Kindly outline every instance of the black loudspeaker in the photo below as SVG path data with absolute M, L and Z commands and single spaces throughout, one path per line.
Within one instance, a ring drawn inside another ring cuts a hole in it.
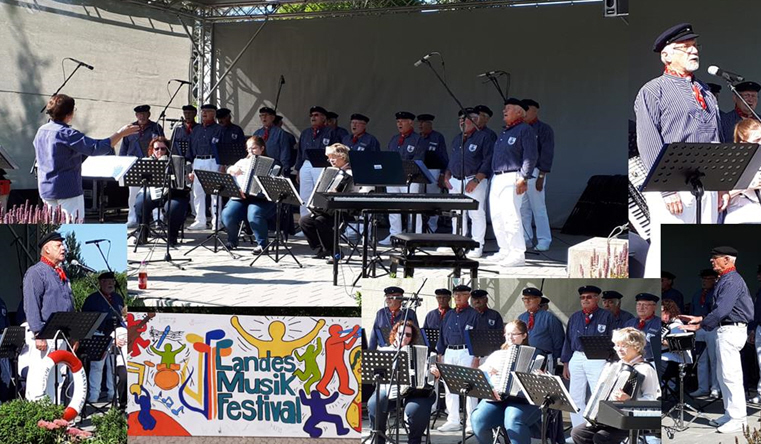
M 604 8 L 604 17 L 612 17 L 629 16 L 629 0 L 603 0 Z

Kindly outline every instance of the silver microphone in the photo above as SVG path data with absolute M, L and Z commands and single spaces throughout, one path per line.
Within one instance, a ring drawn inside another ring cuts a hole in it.
M 427 54 L 421 59 L 417 61 L 414 63 L 414 67 L 418 67 L 430 58 L 436 52 L 432 52 L 428 54 Z
M 70 263 L 71 265 L 79 268 L 93 274 L 97 273 L 97 271 L 90 267 L 80 263 L 76 260 L 72 260 Z
M 720 77 L 731 83 L 743 82 L 745 79 L 744 77 L 738 74 L 729 71 L 725 71 L 717 66 L 713 65 L 708 67 L 707 72 L 712 75 Z
M 489 77 L 493 76 L 498 73 L 500 72 L 498 71 L 487 71 L 487 72 L 477 75 L 477 77 Z

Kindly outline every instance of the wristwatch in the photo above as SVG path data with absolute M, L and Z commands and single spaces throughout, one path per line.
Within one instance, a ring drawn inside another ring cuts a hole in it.
M 481 183 L 480 182 L 480 181 L 477 177 L 473 177 L 472 181 L 473 181 L 477 184 Z

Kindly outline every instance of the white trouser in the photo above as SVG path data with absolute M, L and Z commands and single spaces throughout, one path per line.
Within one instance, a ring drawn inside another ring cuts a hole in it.
M 39 400 L 46 396 L 54 403 L 56 399 L 56 393 L 55 389 L 56 379 L 56 371 L 49 371 L 46 387 L 43 392 L 41 381 L 44 375 L 42 361 L 49 353 L 57 349 L 66 350 L 66 343 L 62 340 L 47 340 L 47 348 L 44 352 L 37 349 L 33 333 L 27 329 L 26 334 L 26 341 L 25 345 L 22 349 L 19 359 L 19 373 L 23 372 L 25 366 L 27 369 L 26 378 L 27 382 L 25 395 L 27 400 L 32 401 Z M 57 367 L 59 371 L 58 376 L 58 396 L 59 402 L 61 402 L 67 368 L 62 365 Z M 22 326 L 29 327 L 24 322 Z
M 718 356 L 717 368 L 719 385 L 721 389 L 725 413 L 729 418 L 741 420 L 747 416 L 745 395 L 744 391 L 742 366 L 740 352 L 747 339 L 746 326 L 727 325 L 717 328 L 716 352 Z
M 742 194 L 732 198 L 727 209 L 727 214 L 724 221 L 725 224 L 757 224 L 761 223 L 761 204 L 758 203 Z
M 447 349 L 443 357 L 443 363 L 448 364 L 457 365 L 467 367 L 471 367 L 473 362 L 474 357 L 470 355 L 467 349 L 456 350 L 452 349 Z M 460 423 L 459 402 L 459 395 L 451 392 L 445 382 L 446 392 L 445 403 L 448 411 L 447 422 L 456 423 Z M 471 415 L 477 404 L 477 398 L 471 397 L 467 397 L 466 405 L 467 423 L 470 423 Z
M 489 183 L 488 179 L 484 179 L 478 185 L 472 193 L 465 193 L 465 195 L 470 197 L 479 202 L 477 210 L 468 210 L 463 212 L 463 235 L 467 235 L 468 219 L 469 217 L 472 221 L 471 235 L 472 239 L 480 243 L 480 248 L 483 248 L 485 244 L 485 237 L 487 225 L 485 207 L 486 198 L 489 187 Z M 462 181 L 451 176 L 450 183 L 453 187 L 451 191 L 459 194 Z M 457 233 L 457 219 L 453 218 L 453 233 Z M 469 176 L 465 178 L 465 185 L 474 177 Z
M 589 387 L 590 392 L 594 390 L 596 386 L 601 373 L 605 364 L 605 360 L 591 360 L 587 359 L 584 353 L 576 350 L 569 361 L 570 383 L 570 393 L 571 397 L 580 411 L 570 415 L 572 423 L 574 427 L 587 421 L 583 417 L 583 413 L 586 407 L 586 401 L 587 387 Z
M 137 223 L 137 216 L 135 210 L 135 204 L 138 194 L 140 194 L 142 190 L 142 187 L 137 187 L 129 186 L 128 207 L 128 224 L 133 224 Z
M 547 178 L 545 175 L 542 191 L 536 191 L 536 182 L 540 171 L 536 167 L 532 175 L 535 177 L 528 181 L 528 185 L 527 192 L 523 194 L 521 210 L 521 217 L 523 225 L 524 235 L 524 239 L 527 244 L 533 241 L 532 217 L 536 228 L 536 233 L 537 243 L 543 243 L 550 244 L 552 239 L 550 229 L 545 200 L 545 191 L 547 182 Z
M 402 231 L 401 215 L 397 213 L 389 214 L 390 231 L 390 235 L 400 234 Z M 407 186 L 388 186 L 386 188 L 388 193 L 397 193 L 408 194 Z M 424 184 L 412 183 L 409 188 L 409 193 L 422 193 L 424 188 Z M 415 215 L 415 233 L 422 233 L 422 217 L 419 215 Z
M 439 186 L 439 177 L 441 173 L 441 169 L 431 169 L 429 170 L 435 181 L 431 184 L 425 184 L 425 194 L 440 194 L 441 190 Z M 438 215 L 431 215 L 428 220 L 428 226 L 431 232 L 434 233 L 436 232 L 438 225 Z
M 698 391 L 705 392 L 709 392 L 713 390 L 719 391 L 716 369 L 717 358 L 716 355 L 716 330 L 709 331 L 698 329 L 695 336 L 696 341 L 702 341 L 706 343 L 706 349 L 701 355 L 698 364 Z
M 299 171 L 299 193 L 302 201 L 306 204 L 304 205 L 300 207 L 300 216 L 303 217 L 311 213 L 307 208 L 312 191 L 315 187 L 324 168 L 317 168 L 313 167 L 310 161 L 306 160 Z
M 504 255 L 507 260 L 514 261 L 525 259 L 525 243 L 522 233 L 522 225 L 520 216 L 522 197 L 516 194 L 516 182 L 519 176 L 517 172 L 493 175 L 489 199 L 489 204 L 491 209 L 492 225 L 499 248 L 499 253 Z
M 84 199 L 84 194 L 70 198 L 62 199 L 42 199 L 44 203 L 48 206 L 51 211 L 55 211 L 56 207 L 60 207 L 63 217 L 65 223 L 84 223 L 85 216 Z
M 206 206 L 205 202 L 206 194 L 196 174 L 192 183 L 193 197 L 193 205 L 196 215 L 195 222 L 200 223 L 205 225 L 207 223 L 206 210 Z M 219 171 L 219 166 L 214 158 L 208 159 L 201 159 L 197 158 L 193 160 L 193 170 L 205 170 L 217 172 Z M 211 200 L 212 210 L 212 219 L 216 218 L 217 210 L 217 204 L 216 199 L 212 196 Z
M 651 238 L 645 268 L 645 278 L 659 278 L 661 274 L 661 224 L 696 224 L 696 198 L 689 192 L 678 192 L 684 209 L 680 215 L 672 215 L 667 208 L 660 192 L 647 192 L 643 194 L 647 203 L 651 219 L 650 226 Z M 717 192 L 706 191 L 702 200 L 702 224 L 715 224 L 718 216 L 717 205 Z

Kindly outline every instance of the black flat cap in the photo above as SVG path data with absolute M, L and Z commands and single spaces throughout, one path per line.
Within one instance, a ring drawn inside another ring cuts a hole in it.
M 620 293 L 616 291 L 604 291 L 602 294 L 602 299 L 622 299 L 623 295 Z
M 417 120 L 420 121 L 433 121 L 435 120 L 435 116 L 431 114 L 420 114 L 417 116 Z
M 328 111 L 324 108 L 321 106 L 312 106 L 309 111 L 310 115 L 311 114 L 315 112 L 325 115 L 327 118 Z
M 535 107 L 538 109 L 540 108 L 539 103 L 532 99 L 523 99 L 523 101 L 526 105 L 530 107 L 531 106 Z
M 474 114 L 478 114 L 478 112 L 475 108 L 469 107 L 467 107 L 458 111 L 458 117 L 463 117 L 463 110 L 467 115 Z
M 64 237 L 62 237 L 60 233 L 56 231 L 54 231 L 49 233 L 42 237 L 38 243 L 38 248 L 41 249 L 46 244 L 51 241 L 64 241 Z
M 455 286 L 452 290 L 454 292 L 471 292 L 471 287 L 464 285 L 461 285 L 463 284 Z
M 134 112 L 136 113 L 141 112 L 149 112 L 150 110 L 150 106 L 148 105 L 139 105 L 134 108 Z
M 755 82 L 751 81 L 745 81 L 735 85 L 737 92 L 741 92 L 752 91 L 757 92 L 761 91 L 761 85 Z
M 532 287 L 528 287 L 522 290 L 522 295 L 526 296 L 541 297 L 543 296 L 543 294 L 539 289 Z
M 191 105 L 184 105 L 183 107 L 182 105 L 182 110 L 185 111 L 193 111 L 197 112 L 197 108 L 195 106 Z
M 262 114 L 269 114 L 274 116 L 276 115 L 276 111 L 272 108 L 268 107 L 263 107 L 259 109 L 259 113 Z
M 202 111 L 203 110 L 217 110 L 217 106 L 212 104 L 205 104 L 201 106 Z
M 737 256 L 738 254 L 737 250 L 735 248 L 728 246 L 719 246 L 721 247 L 716 247 L 711 250 L 711 255 L 717 255 Z
M 715 95 L 721 92 L 722 88 L 722 86 L 714 83 L 707 83 L 707 87 L 708 86 L 711 93 Z
M 480 289 L 476 289 L 478 290 L 473 290 L 471 293 L 471 297 L 476 298 L 488 297 L 488 292 L 484 290 Z
M 115 274 L 112 272 L 106 272 L 102 273 L 98 276 L 98 280 L 111 279 L 115 279 Z
M 487 114 L 490 118 L 491 117 L 493 116 L 493 112 L 488 106 L 484 105 L 476 105 L 478 106 L 474 107 L 475 112 L 479 113 L 483 112 Z
M 409 112 L 405 111 L 400 111 L 395 114 L 395 118 L 398 119 L 407 119 L 414 120 L 416 116 L 413 114 Z
M 366 123 L 367 123 L 371 120 L 366 116 L 365 115 L 358 113 L 356 113 L 351 115 L 350 120 L 356 120 L 363 121 Z
M 550 299 L 545 296 L 542 296 L 541 298 L 540 305 L 545 304 L 549 304 L 551 302 Z
M 452 294 L 453 293 L 449 290 L 444 288 L 439 289 L 435 290 L 435 295 L 440 296 L 451 296 Z
M 598 287 L 591 285 L 586 285 L 588 286 L 583 286 L 578 288 L 578 292 L 580 295 L 584 293 L 594 293 L 598 294 L 598 295 L 602 293 L 602 290 Z
M 278 124 L 281 122 L 282 122 L 283 117 L 279 115 L 275 115 L 275 119 L 274 119 L 273 123 L 277 125 Z
M 635 296 L 635 300 L 638 301 L 648 301 L 657 302 L 661 299 L 659 297 L 649 293 L 640 293 Z
M 325 114 L 328 119 L 336 119 L 338 118 L 338 114 L 332 111 L 329 111 L 326 113 Z
M 662 271 L 661 276 L 663 278 L 669 279 L 672 280 L 676 278 L 676 277 L 673 273 L 666 271 Z
M 221 108 L 216 111 L 216 118 L 225 118 L 229 116 L 230 116 L 231 112 L 229 109 L 225 108 Z
M 402 294 L 405 292 L 402 288 L 394 286 L 389 286 L 391 287 L 386 287 L 384 290 L 384 294 L 388 295 L 391 294 Z
M 718 272 L 712 269 L 708 268 L 701 270 L 699 274 L 700 277 L 718 277 Z
M 505 101 L 505 105 L 513 105 L 520 106 L 523 110 L 528 110 L 528 106 L 521 100 L 516 98 L 509 98 Z
M 653 47 L 653 51 L 659 53 L 669 44 L 683 41 L 697 38 L 699 35 L 695 33 L 691 24 L 687 23 L 682 23 L 669 28 L 656 38 Z

